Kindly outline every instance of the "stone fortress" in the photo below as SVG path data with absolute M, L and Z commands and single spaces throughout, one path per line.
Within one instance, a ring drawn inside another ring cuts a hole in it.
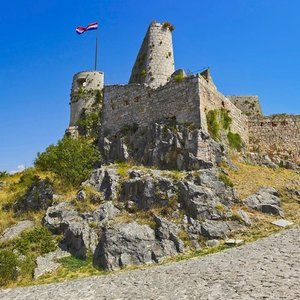
M 282 160 L 290 160 L 300 165 L 300 115 L 290 115 L 284 114 L 268 116 L 264 116 L 257 96 L 225 96 L 217 89 L 211 77 L 209 68 L 198 74 L 187 76 L 184 70 L 175 70 L 172 36 L 173 26 L 167 22 L 162 23 L 152 22 L 149 27 L 138 54 L 131 73 L 129 83 L 125 85 L 104 85 L 104 72 L 88 71 L 75 74 L 73 80 L 71 98 L 71 115 L 69 128 L 67 132 L 71 134 L 76 134 L 78 124 L 83 112 L 86 113 L 95 109 L 95 100 L 97 93 L 101 92 L 103 99 L 96 108 L 101 111 L 101 123 L 100 138 L 108 134 L 112 136 L 118 133 L 125 127 L 134 125 L 140 127 L 146 127 L 154 123 L 167 119 L 174 119 L 179 124 L 187 124 L 208 134 L 207 113 L 212 110 L 226 110 L 232 121 L 230 127 L 232 132 L 240 135 L 247 149 L 270 157 L 278 163 Z M 204 144 L 199 137 L 194 150 L 194 156 L 199 157 L 203 154 L 200 149 Z

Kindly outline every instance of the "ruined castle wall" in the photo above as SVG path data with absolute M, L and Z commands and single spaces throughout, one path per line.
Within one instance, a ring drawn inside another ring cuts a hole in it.
M 149 27 L 140 49 L 135 63 L 133 67 L 129 83 L 145 83 L 149 85 L 153 88 L 156 88 L 165 84 L 166 84 L 175 70 L 174 63 L 174 59 L 172 39 L 172 33 L 169 27 L 164 26 L 164 24 L 153 22 Z
M 244 113 L 250 118 L 260 117 L 263 116 L 262 110 L 260 104 L 258 96 L 252 95 L 244 95 L 242 96 L 226 96 L 230 101 Z
M 202 123 L 201 125 L 204 130 L 207 131 L 207 127 L 206 120 L 205 116 L 207 112 L 211 110 L 224 108 L 228 111 L 231 118 L 232 118 L 231 131 L 240 135 L 244 142 L 248 143 L 249 136 L 248 135 L 248 119 L 246 115 L 239 109 L 227 98 L 218 91 L 213 83 L 208 81 L 201 76 L 199 76 L 200 91 L 200 95 L 201 117 Z
M 187 78 L 179 82 L 171 81 L 164 86 L 157 89 L 153 89 L 145 85 L 134 84 L 124 85 L 119 85 L 105 86 L 104 91 L 103 111 L 102 126 L 103 130 L 108 130 L 112 133 L 116 132 L 126 125 L 132 125 L 135 123 L 141 126 L 146 126 L 153 122 L 165 119 L 166 118 L 175 116 L 178 123 L 193 123 L 198 129 L 200 125 L 199 96 L 199 83 L 198 78 Z
M 291 160 L 299 164 L 300 164 L 300 115 L 284 115 L 276 115 L 270 116 L 249 120 L 249 130 L 250 150 L 257 151 L 263 154 L 267 154 L 271 157 L 278 157 L 287 160 Z

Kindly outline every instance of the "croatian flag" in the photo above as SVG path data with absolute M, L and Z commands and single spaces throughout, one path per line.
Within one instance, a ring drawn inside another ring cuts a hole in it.
M 91 23 L 85 27 L 77 27 L 76 30 L 77 34 L 81 34 L 87 31 L 92 30 L 96 30 L 98 27 L 98 22 L 93 22 L 95 23 Z

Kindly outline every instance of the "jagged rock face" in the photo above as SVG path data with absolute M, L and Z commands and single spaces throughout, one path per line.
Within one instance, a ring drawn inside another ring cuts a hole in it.
M 223 182 L 220 175 L 221 170 L 216 168 L 194 171 L 180 172 L 132 167 L 125 174 L 119 175 L 117 166 L 111 165 L 100 168 L 94 171 L 91 177 L 84 185 L 89 185 L 100 191 L 102 202 L 95 210 L 84 213 L 79 213 L 71 202 L 60 203 L 55 206 L 49 207 L 44 218 L 44 225 L 54 233 L 63 233 L 63 238 L 60 243 L 60 247 L 75 256 L 84 259 L 90 251 L 93 255 L 94 266 L 108 270 L 114 270 L 130 265 L 158 262 L 167 257 L 181 253 L 186 249 L 181 238 L 188 239 L 190 248 L 201 249 L 199 241 L 204 238 L 209 240 L 226 238 L 246 225 L 251 226 L 251 221 L 247 213 L 242 210 L 238 210 L 239 221 L 234 221 L 231 207 L 238 202 L 238 197 L 234 189 Z M 278 192 L 272 188 L 262 188 L 259 192 L 248 197 L 244 202 L 247 206 L 266 213 L 281 214 L 280 201 Z M 151 226 L 134 222 L 137 212 L 150 210 L 149 214 L 144 221 L 149 222 Z M 87 195 L 77 196 L 77 201 L 88 201 Z M 131 223 L 122 222 L 124 216 L 131 219 Z M 176 219 L 176 223 L 169 221 Z M 298 191 L 292 193 L 298 195 Z M 152 215 L 155 210 L 156 214 Z
M 174 125 L 173 127 L 166 124 L 161 124 L 155 123 L 143 128 L 139 128 L 125 131 L 121 131 L 115 135 L 100 138 L 100 147 L 102 151 L 102 158 L 105 163 L 116 161 L 132 160 L 140 164 L 151 166 L 156 166 L 161 169 L 197 170 L 201 168 L 210 168 L 226 159 L 226 154 L 223 146 L 215 142 L 206 134 L 199 129 L 190 129 L 186 126 L 182 125 Z
M 54 206 L 48 208 L 44 217 L 43 222 L 44 226 L 48 228 L 49 230 L 55 234 L 63 233 L 68 227 L 71 222 L 75 220 L 79 220 L 78 212 L 77 212 L 71 204 L 72 203 L 66 202 L 62 202 Z
M 114 224 L 106 227 L 103 230 L 100 242 L 94 254 L 94 265 L 105 269 L 106 270 L 115 270 L 130 265 L 134 265 L 160 261 L 164 257 L 176 254 L 183 251 L 183 243 L 178 237 L 176 231 L 176 225 L 169 222 L 163 219 L 158 218 L 156 223 L 160 224 L 156 232 L 147 225 L 141 225 L 135 222 Z
M 230 217 L 231 214 L 229 208 L 233 204 L 236 199 L 235 190 L 227 186 L 222 182 L 211 172 L 206 171 L 197 176 L 190 176 L 185 180 L 179 182 L 180 199 L 186 211 L 187 215 L 195 219 L 201 220 L 210 219 L 216 220 L 218 219 Z
M 45 210 L 50 206 L 52 205 L 53 201 L 53 188 L 51 184 L 50 184 L 48 180 L 39 180 L 33 184 L 29 189 L 23 198 L 19 200 L 15 203 L 14 210 L 18 212 L 18 211 L 22 211 L 20 212 L 35 210 L 35 211 L 40 210 Z
M 115 207 L 111 201 L 107 201 L 99 206 L 93 213 L 93 218 L 96 222 L 100 222 L 107 221 L 113 218 L 121 213 L 121 211 L 117 208 Z
M 66 202 L 62 202 L 55 206 L 48 208 L 48 209 L 44 218 L 44 225 L 51 231 L 56 234 L 62 233 L 65 235 L 60 243 L 61 248 L 69 252 L 76 257 L 82 258 L 86 257 L 88 251 L 94 252 L 99 238 L 98 231 L 90 226 L 88 216 L 84 214 L 80 214 L 72 207 L 71 203 Z M 93 218 L 90 219 L 94 222 Z
M 264 213 L 270 214 L 277 215 L 284 217 L 284 213 L 280 207 L 281 206 L 281 202 L 279 197 L 279 193 L 274 188 L 270 187 L 263 187 L 255 194 L 251 195 L 244 200 L 244 203 L 250 208 L 258 210 Z
M 86 258 L 88 251 L 94 252 L 96 248 L 99 239 L 98 232 L 89 226 L 88 222 L 82 220 L 70 223 L 67 229 L 65 230 L 63 239 L 60 244 L 61 248 L 69 252 L 74 256 L 78 258 Z
M 89 180 L 86 181 L 81 185 L 86 186 L 91 186 L 95 188 L 95 189 L 103 194 L 105 200 L 109 200 L 116 199 L 117 197 L 119 181 L 120 177 L 117 174 L 117 172 L 115 168 L 107 167 L 103 167 L 94 170 Z
M 142 210 L 149 209 L 155 206 L 164 206 L 168 205 L 170 201 L 176 197 L 178 189 L 172 180 L 164 177 L 160 176 L 153 177 L 152 174 L 142 174 L 138 177 L 126 180 L 122 184 L 121 192 L 120 196 L 120 200 L 126 202 L 127 205 L 134 204 L 137 208 Z

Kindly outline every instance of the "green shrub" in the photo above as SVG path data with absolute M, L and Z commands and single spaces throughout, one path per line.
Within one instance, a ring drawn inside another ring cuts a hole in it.
M 210 110 L 207 114 L 206 116 L 207 120 L 208 131 L 214 140 L 218 141 L 219 139 L 220 124 L 218 118 L 218 110 Z
M 47 253 L 55 250 L 56 248 L 56 242 L 54 241 L 52 233 L 46 228 L 44 227 L 36 227 L 31 231 L 27 232 L 23 232 L 19 238 L 17 240 L 15 245 L 17 250 L 23 254 L 25 255 L 28 254 L 33 254 L 39 255 Z
M 243 145 L 242 140 L 239 134 L 237 133 L 235 133 L 229 132 L 227 136 L 229 144 L 230 147 L 237 150 L 237 151 L 241 151 Z
M 4 250 L 0 250 L 0 286 L 2 286 L 16 279 L 18 274 L 18 261 L 15 255 L 12 251 Z
M 221 180 L 223 183 L 224 181 L 224 184 L 230 187 L 233 187 L 234 185 L 232 181 L 231 181 L 229 177 L 222 173 L 220 173 L 218 177 L 220 181 Z
M 170 31 L 174 31 L 175 27 L 169 22 L 164 22 L 162 27 L 164 28 L 168 28 Z
M 37 157 L 34 163 L 37 168 L 44 171 L 50 171 L 56 174 L 61 180 L 74 186 L 79 186 L 81 182 L 87 179 L 91 172 L 95 164 L 100 159 L 100 153 L 87 139 L 83 138 L 73 139 L 70 137 L 65 137 L 56 144 L 58 145 L 51 145 L 42 153 L 38 153 Z
M 178 74 L 174 76 L 174 80 L 177 82 L 181 82 L 184 78 L 184 76 L 181 72 L 180 74 Z
M 224 109 L 221 109 L 220 112 L 220 121 L 221 125 L 224 130 L 229 130 L 230 128 L 230 126 L 232 122 L 231 116 L 230 118 L 228 111 Z
M 84 260 L 74 257 L 70 256 L 72 257 L 69 257 L 61 258 L 59 261 L 65 269 L 66 268 L 69 271 L 73 272 L 85 267 L 87 267 L 91 262 L 91 260 L 90 259 Z
M 99 112 L 92 112 L 88 113 L 84 111 L 81 114 L 80 118 L 77 123 L 78 129 L 80 134 L 84 136 L 89 136 L 95 139 L 96 139 L 99 133 L 99 126 L 101 118 L 100 110 Z
M 0 171 L 0 180 L 1 180 L 8 176 L 9 175 L 7 171 Z

